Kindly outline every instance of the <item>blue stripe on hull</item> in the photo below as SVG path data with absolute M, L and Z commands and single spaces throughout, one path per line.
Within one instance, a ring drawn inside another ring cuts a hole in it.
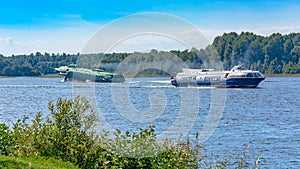
M 229 87 L 257 87 L 260 82 L 264 80 L 264 78 L 229 78 L 231 79 L 226 79 L 226 86 Z
M 203 82 L 205 81 L 198 81 L 187 83 L 181 83 L 175 80 L 172 81 L 172 85 L 176 86 L 177 87 L 197 86 L 205 86 L 224 87 L 229 87 L 229 88 L 233 87 L 248 88 L 252 88 L 257 87 L 259 83 L 265 79 L 266 78 L 228 78 L 230 79 L 226 79 L 226 81 L 212 81 L 214 82 L 209 81 Z

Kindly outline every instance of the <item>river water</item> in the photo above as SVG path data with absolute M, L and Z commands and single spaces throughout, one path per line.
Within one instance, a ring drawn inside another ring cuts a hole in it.
M 300 77 L 284 77 L 268 78 L 255 89 L 228 89 L 206 88 L 176 88 L 171 86 L 168 78 L 139 78 L 127 79 L 125 83 L 116 84 L 76 83 L 60 83 L 61 78 L 40 78 L 19 77 L 15 78 L 0 78 L 0 123 L 6 123 L 10 125 L 24 115 L 34 117 L 40 110 L 45 116 L 49 114 L 47 105 L 50 100 L 55 101 L 58 97 L 71 98 L 77 95 L 83 95 L 89 98 L 91 102 L 95 107 L 100 117 L 98 130 L 113 130 L 117 129 L 135 131 L 154 124 L 159 138 L 192 137 L 198 132 L 206 153 L 217 155 L 219 159 L 230 157 L 235 158 L 247 151 L 247 158 L 254 159 L 262 148 L 261 162 L 260 167 L 265 168 L 300 168 Z

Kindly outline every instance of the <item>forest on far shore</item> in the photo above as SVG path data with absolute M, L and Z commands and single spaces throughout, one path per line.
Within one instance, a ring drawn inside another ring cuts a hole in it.
M 239 34 L 232 32 L 230 33 L 225 33 L 221 36 L 217 36 L 214 40 L 212 44 L 203 49 L 198 49 L 196 46 L 191 49 L 183 50 L 159 51 L 153 48 L 150 52 L 144 53 L 137 52 L 129 53 L 120 53 L 78 54 L 54 54 L 37 52 L 29 55 L 20 55 L 4 56 L 0 54 L 0 76 L 38 76 L 56 73 L 54 68 L 74 63 L 81 63 L 81 67 L 94 68 L 97 66 L 106 67 L 111 70 L 116 69 L 117 65 L 125 61 L 129 63 L 137 63 L 141 61 L 149 63 L 154 63 L 164 61 L 173 57 L 181 60 L 191 68 L 210 68 L 205 66 L 204 61 L 216 61 L 220 62 L 226 70 L 238 64 L 242 64 L 249 69 L 257 70 L 265 74 L 271 75 L 276 74 L 300 74 L 300 33 L 292 33 L 284 35 L 279 33 L 275 33 L 269 36 L 263 36 L 248 32 L 243 32 Z M 153 71 L 156 73 L 165 73 L 161 71 Z

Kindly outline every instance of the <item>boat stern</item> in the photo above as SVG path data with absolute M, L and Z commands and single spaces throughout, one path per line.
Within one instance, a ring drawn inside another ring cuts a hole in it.
M 177 82 L 177 81 L 174 76 L 171 76 L 171 84 L 176 87 L 178 87 L 179 86 Z

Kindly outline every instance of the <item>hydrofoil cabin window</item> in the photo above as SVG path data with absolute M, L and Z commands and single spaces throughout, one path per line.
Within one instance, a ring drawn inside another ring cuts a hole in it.
M 249 73 L 245 76 L 248 77 L 253 77 L 253 74 L 251 73 Z
M 259 73 L 253 73 L 253 76 L 256 77 L 264 77 Z
M 233 78 L 240 77 L 238 78 L 245 77 L 245 74 L 230 74 L 226 77 L 231 78 Z
M 229 74 L 230 73 L 226 73 L 224 77 L 227 78 Z

